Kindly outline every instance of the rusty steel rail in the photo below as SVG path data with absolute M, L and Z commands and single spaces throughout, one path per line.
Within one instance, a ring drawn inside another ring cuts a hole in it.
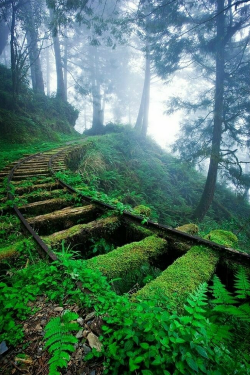
M 167 237 L 174 241 L 184 241 L 191 245 L 202 245 L 213 249 L 223 254 L 230 256 L 234 262 L 239 263 L 243 263 L 250 267 L 250 254 L 244 253 L 232 248 L 221 245 L 212 241 L 207 240 L 200 237 L 188 234 L 177 230 L 165 225 L 156 223 L 150 220 L 149 220 L 144 224 L 148 229 L 157 230 L 157 232 L 161 232 L 157 235 L 164 237 L 164 232 Z M 56 173 L 53 168 L 52 162 L 59 154 L 64 152 L 66 150 L 61 150 L 52 156 L 49 161 L 49 169 L 52 175 L 56 178 L 58 182 L 62 187 L 67 188 L 69 192 L 82 196 L 83 200 L 91 202 L 97 205 L 104 210 L 115 210 L 115 207 L 109 204 L 105 203 L 93 198 L 86 195 L 78 191 L 72 187 L 62 180 L 56 177 Z M 127 211 L 123 211 L 123 217 L 131 222 L 131 221 L 136 224 L 141 225 L 141 223 L 144 218 L 138 215 L 135 215 Z
M 15 206 L 14 204 L 13 209 L 15 213 L 21 222 L 21 223 L 30 234 L 38 246 L 39 252 L 41 256 L 47 255 L 51 261 L 53 261 L 57 260 L 57 257 L 49 248 L 38 235 L 29 224 L 24 217 L 16 205 Z M 42 155 L 42 153 L 38 153 L 27 157 L 23 159 L 12 168 L 8 176 L 7 183 L 7 196 L 9 200 L 14 200 L 14 197 L 11 191 L 11 181 L 13 177 L 15 170 L 19 168 L 19 166 L 23 164 L 25 162 L 33 158 L 38 157 Z

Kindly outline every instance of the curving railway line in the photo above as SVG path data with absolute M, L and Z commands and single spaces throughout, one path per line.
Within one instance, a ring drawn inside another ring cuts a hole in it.
M 86 196 L 56 177 L 56 172 L 66 170 L 71 156 L 83 152 L 82 144 L 76 144 L 24 157 L 3 170 L 0 174 L 1 181 L 7 178 L 7 199 L 15 202 L 14 211 L 21 222 L 25 235 L 33 238 L 42 257 L 47 257 L 52 261 L 57 259 L 55 252 L 63 246 L 69 246 L 78 251 L 87 261 L 90 267 L 97 267 L 108 277 L 126 275 L 127 269 L 136 269 L 143 262 L 154 263 L 166 272 L 173 267 L 184 262 L 190 248 L 199 245 L 203 250 L 203 254 L 210 254 L 209 258 L 211 261 L 211 253 L 216 254 L 212 272 L 226 260 L 230 263 L 239 263 L 249 267 L 250 263 L 250 255 L 231 248 L 231 243 L 226 241 L 224 245 L 216 243 L 209 238 L 205 239 L 149 221 L 142 226 L 143 217 L 126 212 L 119 216 L 112 206 Z M 107 254 L 94 256 L 89 250 L 94 241 L 103 238 L 113 244 L 116 249 Z M 203 263 L 207 261 L 202 254 L 199 262 Z M 199 261 L 199 256 L 196 252 L 195 259 Z M 24 195 L 27 201 L 23 204 Z M 207 278 L 212 276 L 207 274 Z

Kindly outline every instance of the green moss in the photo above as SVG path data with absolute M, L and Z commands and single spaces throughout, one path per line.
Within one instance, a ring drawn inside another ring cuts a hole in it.
M 4 260 L 5 259 L 18 255 L 20 250 L 25 246 L 26 240 L 22 240 L 24 241 L 15 242 L 17 243 L 10 245 L 6 247 L 0 248 L 0 262 Z
M 222 230 L 212 230 L 206 237 L 205 235 L 205 239 L 212 241 L 225 246 L 228 247 L 232 247 L 236 245 L 238 241 L 237 237 L 231 232 Z
M 195 234 L 197 234 L 199 230 L 198 226 L 194 224 L 190 223 L 191 224 L 187 224 L 177 227 L 176 229 L 183 232 L 194 235 Z
M 170 266 L 156 279 L 137 292 L 136 296 L 143 299 L 153 299 L 155 295 L 164 295 L 168 298 L 170 307 L 182 313 L 183 305 L 189 293 L 193 292 L 201 283 L 206 282 L 211 278 L 215 271 L 219 258 L 219 254 L 215 251 L 203 246 L 193 246 L 188 252 L 188 253 L 178 259 Z M 231 232 L 219 231 L 214 231 L 209 234 L 214 241 L 218 240 L 222 244 L 232 243 L 233 240 L 237 239 Z
M 143 205 L 139 205 L 133 208 L 133 213 L 137 214 L 138 215 L 142 215 L 148 217 L 151 215 L 151 209 L 148 207 Z
M 129 271 L 139 268 L 143 264 L 154 258 L 167 251 L 167 242 L 164 240 L 155 236 L 150 236 L 141 241 L 128 244 L 118 248 L 109 253 L 104 255 L 100 255 L 87 261 L 87 267 L 93 269 L 98 269 L 104 275 L 111 279 L 115 277 L 124 277 Z
M 113 232 L 120 224 L 119 218 L 115 217 L 106 217 L 108 218 L 98 220 L 85 224 L 79 224 L 71 227 L 71 228 L 58 232 L 46 237 L 42 237 L 45 242 L 50 246 L 54 246 L 60 243 L 64 240 L 67 243 L 71 242 L 71 240 L 75 240 L 81 237 L 100 234 L 109 233 Z

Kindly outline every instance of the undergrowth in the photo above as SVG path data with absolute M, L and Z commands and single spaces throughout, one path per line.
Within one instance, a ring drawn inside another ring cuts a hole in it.
M 55 97 L 51 97 L 33 92 L 28 86 L 28 82 L 24 82 L 21 86 L 19 95 L 14 102 L 12 95 L 11 70 L 0 64 L 0 79 L 1 83 L 0 94 L 0 116 L 1 142 L 0 146 L 6 143 L 13 144 L 20 144 L 18 143 L 29 144 L 48 140 L 55 141 L 60 141 L 61 137 L 65 134 L 77 137 L 77 133 L 74 129 L 75 122 L 78 116 L 78 111 L 70 104 Z
M 1 312 L 0 331 L 0 341 L 5 340 L 14 346 L 23 336 L 21 326 L 15 323 L 16 318 L 23 320 L 32 311 L 27 302 L 35 300 L 37 295 L 45 294 L 48 299 L 63 305 L 66 297 L 68 303 L 74 303 L 89 309 L 95 309 L 97 315 L 101 315 L 104 322 L 101 339 L 103 346 L 102 352 L 97 352 L 94 348 L 88 356 L 89 361 L 94 357 L 104 357 L 104 374 L 116 375 L 121 374 L 140 374 L 144 375 L 173 374 L 206 374 L 213 375 L 250 374 L 249 357 L 247 353 L 249 349 L 244 342 L 243 337 L 249 337 L 250 312 L 249 303 L 250 283 L 243 268 L 236 273 L 235 294 L 229 294 L 216 276 L 209 295 L 213 297 L 208 300 L 208 286 L 204 283 L 186 300 L 185 313 L 182 317 L 169 308 L 167 299 L 157 296 L 152 300 L 131 301 L 129 295 L 118 296 L 112 289 L 112 285 L 98 272 L 86 268 L 83 261 L 73 259 L 71 253 L 65 251 L 59 255 L 59 260 L 50 264 L 41 262 L 19 270 L 12 275 L 4 278 L 0 285 L 0 308 Z M 64 336 L 65 316 L 47 326 L 47 334 L 45 338 L 53 356 L 51 362 L 55 370 L 60 366 L 64 366 L 70 355 L 62 354 L 64 350 L 71 352 L 72 347 L 69 338 Z M 68 319 L 65 328 L 68 333 L 77 327 Z M 60 346 L 64 339 L 66 347 Z M 79 289 L 76 285 L 82 285 Z M 61 356 L 65 361 L 61 362 Z
M 76 331 L 80 329 L 80 327 L 78 323 L 74 321 L 78 318 L 77 314 L 70 311 L 65 311 L 62 317 L 58 317 L 51 319 L 45 328 L 45 332 L 44 339 L 46 339 L 45 347 L 47 347 L 49 352 L 52 356 L 49 362 L 49 371 L 50 375 L 60 375 L 60 372 L 56 369 L 60 368 L 67 367 L 67 364 L 70 359 L 70 355 L 69 352 L 74 352 L 75 350 L 74 344 L 78 342 L 77 338 L 72 334 L 72 331 Z
M 119 134 L 107 134 L 103 136 L 89 138 L 90 145 L 72 167 L 73 173 L 66 176 L 69 182 L 75 180 L 75 186 L 85 194 L 96 199 L 102 199 L 105 203 L 120 202 L 119 205 L 127 207 L 135 207 L 142 204 L 151 210 L 150 219 L 156 222 L 174 227 L 188 223 L 191 219 L 191 215 L 199 200 L 205 183 L 205 178 L 191 166 L 173 157 L 148 138 L 142 139 L 131 129 L 125 127 Z M 214 202 L 207 214 L 201 229 L 206 233 L 215 228 L 221 228 L 236 233 L 239 238 L 239 246 L 248 250 L 250 234 L 249 227 L 250 208 L 248 203 L 218 183 L 216 191 Z

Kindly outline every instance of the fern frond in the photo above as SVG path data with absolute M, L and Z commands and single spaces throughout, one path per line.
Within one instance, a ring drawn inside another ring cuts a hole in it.
M 210 322 L 207 327 L 207 333 L 209 340 L 215 343 L 226 342 L 224 341 L 229 341 L 232 339 L 232 335 L 230 331 L 232 328 L 231 326 L 227 325 L 221 325 L 215 324 Z
M 56 317 L 51 319 L 46 326 L 46 330 L 44 338 L 48 338 L 53 335 L 58 331 L 60 330 L 61 326 L 61 321 L 60 317 Z
M 241 299 L 245 299 L 249 297 L 250 295 L 250 282 L 247 276 L 246 271 L 243 267 L 239 267 L 235 275 L 236 280 L 235 281 L 235 285 L 237 298 Z
M 246 303 L 242 305 L 238 307 L 238 308 L 240 319 L 245 321 L 250 322 L 250 307 L 249 303 Z
M 206 297 L 207 289 L 207 283 L 203 283 L 191 294 L 189 296 L 186 301 L 187 303 L 184 307 L 187 312 L 191 315 L 192 315 L 196 314 L 197 316 L 202 314 L 206 311 L 203 307 L 207 306 L 207 295 Z M 202 318 L 204 318 L 205 319 L 203 315 Z
M 61 343 L 60 346 L 60 350 L 64 351 L 68 351 L 72 352 L 76 349 L 74 349 L 74 345 L 73 345 L 70 343 Z M 54 343 L 54 344 L 50 346 L 49 351 L 49 352 L 53 353 L 54 352 L 58 349 L 58 342 Z M 76 341 L 77 343 L 77 338 Z
M 53 368 L 53 366 L 56 370 L 59 366 L 61 368 L 65 367 L 66 369 L 67 365 L 67 360 L 63 359 L 65 358 L 57 357 L 52 357 L 48 362 L 48 363 L 50 366 L 50 368 Z
M 48 363 L 51 364 L 49 363 L 57 362 L 58 364 L 58 366 L 62 367 L 59 363 L 64 363 L 63 367 L 65 367 L 67 366 L 67 361 L 71 360 L 70 359 L 70 354 L 62 350 L 58 349 L 53 353 L 53 357 L 50 359 Z
M 70 359 L 70 355 L 69 352 L 73 352 L 75 350 L 74 345 L 78 341 L 76 337 L 70 333 L 74 331 L 80 330 L 80 326 L 75 322 L 73 320 L 78 318 L 78 315 L 67 310 L 62 317 L 58 317 L 54 318 L 46 325 L 45 330 L 45 339 L 47 339 L 45 346 L 52 355 L 51 359 L 49 361 L 50 366 L 50 370 L 49 375 L 56 375 L 60 374 L 57 370 L 58 367 L 67 367 L 67 363 Z
M 241 305 L 238 307 L 231 305 L 224 306 L 222 305 L 214 306 L 216 307 L 212 310 L 214 311 L 221 312 L 227 314 L 244 321 L 250 322 L 250 306 L 247 302 L 246 304 Z
M 49 375 L 60 375 L 62 374 L 58 371 L 57 370 L 57 366 L 56 365 L 54 366 L 55 365 L 50 365 L 49 370 Z
M 45 346 L 46 347 L 50 346 L 55 343 L 59 343 L 57 344 L 60 345 L 63 343 L 70 343 L 75 344 L 77 341 L 76 337 L 72 335 L 69 335 L 61 333 L 62 334 L 52 336 L 46 343 Z
M 62 316 L 62 321 L 65 323 L 70 323 L 72 321 L 77 320 L 79 316 L 74 312 L 72 312 L 68 310 L 66 310 Z
M 214 274 L 213 280 L 213 284 L 210 289 L 214 298 L 212 301 L 212 303 L 217 304 L 222 304 L 227 305 L 236 303 L 236 300 L 232 295 L 225 287 L 221 282 L 219 278 L 215 275 Z

